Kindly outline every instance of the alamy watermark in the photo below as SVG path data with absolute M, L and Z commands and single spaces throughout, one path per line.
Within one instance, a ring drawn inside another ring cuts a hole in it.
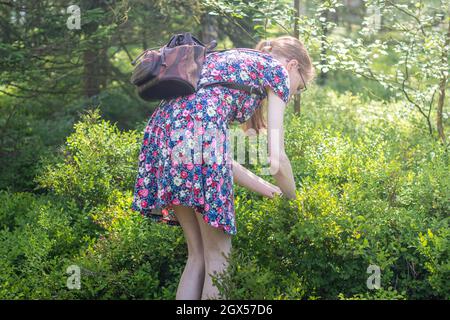
M 367 288 L 371 290 L 376 289 L 380 289 L 381 287 L 381 271 L 379 266 L 375 265 L 369 265 L 367 269 L 367 273 L 372 274 L 367 278 L 366 285 L 367 283 Z
M 92 276 L 96 277 L 105 274 L 102 272 L 95 272 L 79 266 L 74 264 L 67 267 L 66 272 L 68 276 L 66 281 L 66 285 L 69 290 L 80 290 L 81 288 L 81 284 L 82 276 Z
M 71 30 L 75 30 L 73 29 L 80 30 L 81 28 L 81 11 L 79 6 L 77 5 L 72 5 L 67 8 L 66 13 L 71 15 L 67 18 L 66 24 L 68 29 Z
M 80 290 L 81 288 L 81 268 L 77 265 L 71 265 L 65 270 L 68 275 L 66 284 L 68 289 L 72 290 L 75 289 Z
M 80 266 L 76 265 L 71 265 L 65 270 L 68 275 L 66 283 L 68 290 L 75 290 L 73 289 L 80 290 L 81 288 L 81 270 Z M 369 290 L 376 290 L 381 289 L 381 268 L 377 265 L 369 265 L 366 272 L 371 275 L 367 278 L 366 285 Z M 87 270 L 82 271 L 88 274 L 94 275 L 97 273 Z

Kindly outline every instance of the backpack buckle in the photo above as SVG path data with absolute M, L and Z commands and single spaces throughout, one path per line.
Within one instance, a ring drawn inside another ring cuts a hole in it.
M 250 92 L 251 96 L 252 94 L 261 95 L 261 93 L 260 88 L 251 86 L 250 88 Z

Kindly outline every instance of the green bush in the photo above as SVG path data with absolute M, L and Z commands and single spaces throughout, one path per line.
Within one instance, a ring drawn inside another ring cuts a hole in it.
M 101 224 L 107 232 L 85 250 L 71 260 L 70 264 L 79 266 L 82 270 L 81 289 L 61 292 L 61 297 L 93 299 L 174 299 L 178 280 L 184 267 L 186 252 L 186 248 L 181 229 L 168 226 L 154 224 L 144 218 L 137 212 L 130 210 L 131 193 L 122 194 L 116 193 L 109 200 L 108 204 L 95 209 L 93 213 L 94 221 Z
M 138 145 L 140 135 L 133 131 L 129 132 L 120 132 L 115 125 L 111 125 L 106 121 L 100 119 L 99 110 L 96 109 L 82 116 L 82 120 L 75 125 L 75 132 L 68 137 L 60 156 L 53 161 L 47 160 L 42 171 L 36 179 L 41 187 L 50 189 L 59 195 L 63 195 L 76 200 L 79 205 L 85 207 L 94 207 L 105 202 L 109 195 L 115 190 L 127 190 L 134 185 L 136 176 Z
M 66 298 L 115 299 L 174 298 L 179 277 L 184 267 L 186 248 L 181 229 L 152 224 L 130 208 L 131 200 L 130 185 L 134 184 L 137 161 L 138 133 L 121 133 L 106 121 L 101 121 L 97 110 L 84 116 L 82 121 L 76 124 L 75 133 L 68 137 L 64 150 L 64 157 L 57 157 L 52 165 L 48 163 L 37 178 L 42 187 L 49 187 L 53 193 L 37 197 L 29 193 L 0 192 L 0 216 L 2 252 L 1 266 L 4 271 L 2 275 L 1 298 L 45 298 L 62 299 Z M 66 271 L 69 266 L 78 266 L 81 270 L 81 290 L 69 289 L 66 284 L 69 275 Z
M 296 199 L 289 201 L 282 197 L 267 199 L 235 185 L 235 202 L 238 233 L 233 239 L 233 249 L 228 272 L 214 277 L 224 297 L 236 299 L 449 299 L 449 253 L 450 169 L 448 153 L 430 137 L 424 134 L 415 114 L 403 109 L 400 103 L 390 103 L 388 112 L 384 102 L 368 102 L 348 93 L 339 95 L 332 91 L 312 87 L 303 102 L 304 108 L 300 117 L 288 110 L 286 129 L 286 149 L 292 165 L 298 186 Z M 174 299 L 187 254 L 182 228 L 153 223 L 131 210 L 132 193 L 136 175 L 138 151 L 142 136 L 141 129 L 122 133 L 94 111 L 82 117 L 59 154 L 40 163 L 42 168 L 36 180 L 49 194 L 15 193 L 10 190 L 0 191 L 0 269 L 0 299 Z M 80 290 L 67 288 L 67 268 L 74 265 L 81 269 L 81 286 Z M 369 265 L 377 265 L 381 271 L 381 289 L 368 289 Z M 252 169 L 259 174 L 263 166 L 255 164 Z M 264 177 L 274 183 L 273 177 Z
M 0 189 L 9 189 L 13 191 L 35 191 L 36 184 L 33 180 L 40 168 L 39 159 L 42 157 L 51 156 L 56 148 L 63 143 L 66 137 L 71 131 L 76 120 L 76 112 L 82 110 L 82 106 L 75 108 L 65 104 L 59 99 L 42 102 L 38 99 L 34 100 L 19 101 L 6 95 L 0 96 L 1 115 L 0 120 L 0 169 Z
M 32 299 L 44 298 L 48 299 L 53 298 L 56 291 L 63 284 L 62 271 L 65 259 L 77 253 L 79 249 L 85 244 L 83 222 L 73 202 L 63 202 L 58 198 L 50 196 L 37 197 L 30 193 L 19 193 L 13 194 L 0 190 L 0 203 L 2 203 L 0 221 L 1 230 L 0 235 L 0 267 L 2 271 L 0 275 L 0 298 L 5 299 L 21 298 Z
M 411 128 L 401 126 L 404 122 L 398 120 L 396 131 L 382 130 L 394 124 L 383 120 L 384 114 L 368 119 L 364 129 L 353 125 L 361 122 L 352 110 L 332 115 L 315 109 L 312 116 L 306 112 L 301 118 L 291 115 L 286 126 L 287 151 L 298 183 L 297 199 L 288 201 L 284 198 L 262 199 L 238 188 L 236 203 L 238 233 L 234 240 L 235 252 L 230 262 L 230 273 L 223 276 L 220 286 L 224 295 L 231 298 L 254 299 L 296 299 L 300 297 L 310 299 L 397 299 L 450 298 L 448 282 L 449 277 L 448 214 L 450 210 L 450 175 L 448 154 L 429 137 L 419 137 L 423 147 L 408 151 L 408 142 L 418 138 L 419 133 L 411 134 Z M 340 106 L 353 99 L 353 108 L 364 111 L 366 107 L 355 97 L 324 92 L 319 95 L 318 104 Z M 381 270 L 381 290 L 368 289 L 366 282 L 369 275 L 366 268 L 376 264 Z M 397 147 L 398 140 L 407 145 Z M 352 117 L 352 121 L 342 122 L 347 117 Z M 408 163 L 402 162 L 406 158 L 410 159 Z

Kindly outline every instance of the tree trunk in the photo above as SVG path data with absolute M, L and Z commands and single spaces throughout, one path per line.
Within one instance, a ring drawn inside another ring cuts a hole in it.
M 327 63 L 326 58 L 326 51 L 325 42 L 321 40 L 321 50 L 320 48 L 322 58 L 321 59 L 321 65 L 323 65 Z M 320 85 L 324 85 L 328 76 L 328 73 L 320 72 L 317 82 Z M 328 27 L 324 24 L 322 24 L 322 38 L 326 38 L 329 32 Z M 329 21 L 329 10 L 325 10 L 321 13 L 321 17 L 325 18 L 325 21 Z
M 97 39 L 90 39 L 92 35 L 98 30 L 98 23 L 94 20 L 84 27 L 84 31 L 86 35 L 87 46 L 83 53 L 84 77 L 84 95 L 87 97 L 91 97 L 99 94 L 104 75 L 104 61 L 106 53 L 103 43 Z M 85 0 L 82 7 L 86 10 L 94 9 L 99 7 L 104 9 L 100 0 L 90 1 Z
M 147 28 L 143 27 L 145 28 L 142 28 L 142 50 L 144 50 L 148 49 L 147 34 Z
M 100 80 L 99 82 L 100 71 L 99 64 L 97 58 L 97 51 L 90 48 L 85 50 L 83 55 L 84 59 L 84 93 L 86 97 L 91 97 L 99 94 L 100 90 Z
M 216 18 L 206 13 L 201 17 L 202 28 L 201 37 L 202 37 L 201 41 L 206 44 L 207 44 L 213 40 L 217 40 L 218 38 L 218 22 Z
M 99 80 L 101 87 L 102 90 L 106 89 L 108 84 L 108 79 L 111 72 L 110 69 L 110 64 L 108 56 L 108 49 L 109 45 L 105 44 L 101 50 L 99 55 L 100 59 L 99 64 L 100 62 L 101 70 L 100 78 Z
M 300 18 L 300 0 L 294 0 L 294 6 L 296 13 L 294 27 L 294 36 L 298 39 L 300 38 L 299 29 L 298 19 Z M 294 113 L 299 115 L 301 111 L 300 109 L 301 107 L 301 97 L 299 96 L 295 96 L 294 103 Z
M 443 121 L 443 112 L 445 100 L 446 88 L 448 77 L 448 75 L 442 74 L 442 78 L 440 82 L 439 89 L 439 98 L 437 108 L 436 121 L 437 129 L 439 136 L 441 140 L 445 145 L 446 141 L 446 137 L 444 132 Z M 447 66 L 447 71 L 449 64 L 448 57 L 449 49 L 444 49 L 442 53 L 442 63 Z M 444 48 L 448 48 L 450 45 L 450 21 L 449 21 L 446 38 Z

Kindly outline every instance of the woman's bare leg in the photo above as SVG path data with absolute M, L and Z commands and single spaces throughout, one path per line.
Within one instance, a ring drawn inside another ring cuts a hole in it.
M 219 292 L 217 287 L 213 285 L 211 275 L 215 271 L 220 272 L 226 269 L 228 263 L 222 253 L 226 256 L 229 256 L 231 249 L 231 235 L 225 234 L 223 230 L 211 226 L 204 221 L 200 213 L 196 213 L 201 232 L 203 243 L 205 262 L 205 279 L 202 294 L 202 300 L 209 299 L 218 299 Z
M 188 248 L 188 259 L 183 273 L 180 280 L 176 295 L 176 300 L 200 300 L 202 293 L 202 289 L 204 284 L 205 270 L 205 262 L 204 258 L 203 245 L 200 228 L 194 212 L 193 208 L 180 205 L 173 205 L 175 214 L 183 230 L 186 240 Z

